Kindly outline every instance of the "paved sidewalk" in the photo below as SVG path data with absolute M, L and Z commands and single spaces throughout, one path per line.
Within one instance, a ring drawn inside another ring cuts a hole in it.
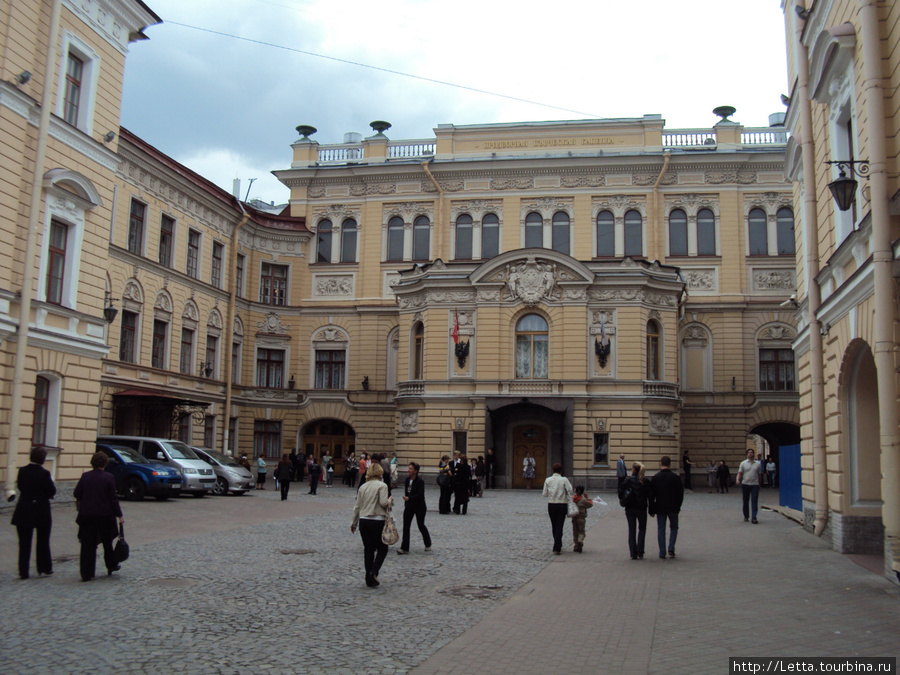
M 729 656 L 899 656 L 900 647 L 900 588 L 848 560 L 780 514 L 762 510 L 759 525 L 742 522 L 739 494 L 720 495 L 688 494 L 681 518 L 675 559 L 659 560 L 655 519 L 649 518 L 645 560 L 631 561 L 627 549 L 627 526 L 621 508 L 610 508 L 589 528 L 583 554 L 564 552 L 506 602 L 411 672 L 417 675 L 476 672 L 488 666 L 493 673 L 542 674 L 557 672 L 618 673 L 727 673 Z
M 54 576 L 20 581 L 15 576 L 15 531 L 0 527 L 0 592 L 4 599 L 4 630 L 0 632 L 0 673 L 198 673 L 483 673 L 725 673 L 729 656 L 896 656 L 900 623 L 900 588 L 836 553 L 783 516 L 763 511 L 760 525 L 743 524 L 738 495 L 688 494 L 674 561 L 655 558 L 655 520 L 651 519 L 646 560 L 629 560 L 624 515 L 609 494 L 609 506 L 592 508 L 584 553 L 553 556 L 546 506 L 538 491 L 492 491 L 471 503 L 468 516 L 439 515 L 432 509 L 425 520 L 436 544 L 427 554 L 414 526 L 410 556 L 388 555 L 377 590 L 363 585 L 361 540 L 348 531 L 354 491 L 336 486 L 312 497 L 299 485 L 284 504 L 274 491 L 233 497 L 123 503 L 132 555 L 117 574 L 84 585 L 78 578 L 72 507 L 54 507 Z M 429 485 L 426 499 L 435 510 L 438 491 Z

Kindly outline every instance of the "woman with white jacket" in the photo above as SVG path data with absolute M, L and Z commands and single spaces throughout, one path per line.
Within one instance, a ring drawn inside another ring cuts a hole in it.
M 351 528 L 351 533 L 355 533 L 358 526 L 364 547 L 365 580 L 368 587 L 375 587 L 380 584 L 377 578 L 388 551 L 388 546 L 382 542 L 381 536 L 388 510 L 393 503 L 393 498 L 389 496 L 388 485 L 382 481 L 384 471 L 380 463 L 372 463 L 366 473 L 365 482 L 359 489 L 354 507 Z

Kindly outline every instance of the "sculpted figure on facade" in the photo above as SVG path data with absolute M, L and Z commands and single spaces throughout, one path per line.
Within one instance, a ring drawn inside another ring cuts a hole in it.
M 400 416 L 400 431 L 404 433 L 418 433 L 418 411 L 401 411 Z
M 275 312 L 269 312 L 263 321 L 257 322 L 257 327 L 259 328 L 259 332 L 264 333 L 278 335 L 285 335 L 290 332 L 290 328 L 283 323 Z
M 532 306 L 544 299 L 556 300 L 560 297 L 560 292 L 557 286 L 557 264 L 539 262 L 531 255 L 524 261 L 507 265 L 506 272 L 506 299 L 511 300 L 521 299 L 527 306 Z

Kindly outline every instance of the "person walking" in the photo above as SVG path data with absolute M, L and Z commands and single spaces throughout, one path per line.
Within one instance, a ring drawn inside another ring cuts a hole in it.
M 720 460 L 719 466 L 717 467 L 716 474 L 718 485 L 717 492 L 728 494 L 729 483 L 731 479 L 730 472 L 724 460 Z
M 19 469 L 17 476 L 18 499 L 12 517 L 11 524 L 16 527 L 19 546 L 18 568 L 20 579 L 28 579 L 33 535 L 36 531 L 36 568 L 38 575 L 49 575 L 53 574 L 50 541 L 52 523 L 50 501 L 56 495 L 56 488 L 50 473 L 43 466 L 47 454 L 45 448 L 35 447 L 30 451 L 29 464 Z
M 427 511 L 424 480 L 419 477 L 420 465 L 412 461 L 408 466 L 407 476 L 405 480 L 403 498 L 404 502 L 403 527 L 401 545 L 397 552 L 400 555 L 409 553 L 410 541 L 410 532 L 412 520 L 416 519 L 418 529 L 422 535 L 425 548 L 425 551 L 430 551 L 432 543 L 430 534 L 424 522 Z
M 551 523 L 553 538 L 553 553 L 560 555 L 562 547 L 562 537 L 568 510 L 568 501 L 572 498 L 574 491 L 569 480 L 561 475 L 562 464 L 556 462 L 552 467 L 553 474 L 545 480 L 542 493 L 548 502 L 548 513 Z
M 108 457 L 102 452 L 96 452 L 91 458 L 90 463 L 93 468 L 81 476 L 73 492 L 76 502 L 77 515 L 76 522 L 79 526 L 78 537 L 81 543 L 80 558 L 80 572 L 82 581 L 89 581 L 95 577 L 96 551 L 98 540 L 102 543 L 104 554 L 104 562 L 109 576 L 120 568 L 116 561 L 112 542 L 117 533 L 116 518 L 120 524 L 124 524 L 124 517 L 116 493 L 115 480 L 112 474 L 104 470 L 108 463 Z
M 346 485 L 351 488 L 354 488 L 356 484 L 357 474 L 359 465 L 354 451 L 351 451 L 344 462 L 343 480 Z
M 373 463 L 367 471 L 366 482 L 359 488 L 353 511 L 351 533 L 355 533 L 358 526 L 364 548 L 365 583 L 369 587 L 379 586 L 378 576 L 389 547 L 382 542 L 382 532 L 389 508 L 393 503 L 393 499 L 388 493 L 388 486 L 382 481 L 383 470 L 379 463 Z
M 684 470 L 684 485 L 685 489 L 692 490 L 691 474 L 693 463 L 689 456 L 689 452 L 685 451 L 683 455 L 682 465 Z
M 706 470 L 707 471 L 708 487 L 708 493 L 712 493 L 713 488 L 715 488 L 717 483 L 716 474 L 716 467 L 714 461 L 710 460 Z
M 659 557 L 665 560 L 667 551 L 670 558 L 675 558 L 675 546 L 679 525 L 679 513 L 683 502 L 684 490 L 681 479 L 671 469 L 671 459 L 667 455 L 660 458 L 660 470 L 650 481 L 649 500 L 649 514 L 657 517 Z M 667 550 L 666 541 L 666 530 L 667 522 L 670 529 Z
M 532 489 L 533 480 L 535 476 L 535 461 L 530 452 L 526 452 L 525 457 L 523 460 L 523 477 L 525 481 L 527 489 Z
M 770 489 L 776 487 L 776 465 L 772 457 L 770 455 L 767 460 L 766 467 L 766 472 L 768 476 Z
M 752 448 L 747 450 L 747 458 L 740 464 L 737 475 L 737 484 L 741 485 L 744 522 L 750 520 L 751 511 L 748 507 L 752 506 L 752 523 L 757 525 L 758 500 L 762 470 L 761 462 L 755 460 L 755 452 Z
M 369 465 L 369 455 L 364 451 L 360 454 L 360 459 L 358 463 L 358 473 L 359 485 L 358 489 L 362 487 L 366 480 L 366 476 Z
M 287 499 L 294 470 L 289 455 L 283 454 L 281 460 L 274 471 L 274 475 L 280 487 L 281 501 L 286 501 Z
M 449 455 L 443 455 L 439 463 L 437 481 L 440 490 L 439 505 L 439 514 L 449 514 L 451 510 L 452 478 Z
M 583 549 L 583 543 L 585 538 L 587 509 L 592 508 L 593 504 L 592 500 L 585 493 L 585 488 L 582 484 L 575 487 L 575 494 L 571 499 L 578 509 L 578 515 L 572 518 L 573 546 L 574 552 L 582 553 Z
M 315 495 L 317 494 L 317 489 L 321 474 L 322 468 L 316 461 L 314 456 L 310 455 L 308 462 L 308 469 L 310 490 L 309 490 L 308 494 Z
M 645 550 L 645 541 L 647 521 L 649 482 L 645 477 L 645 466 L 639 462 L 633 462 L 631 475 L 626 478 L 619 490 L 620 505 L 624 507 L 628 528 L 628 543 L 631 560 L 643 559 Z
M 257 482 L 256 489 L 261 490 L 265 490 L 264 485 L 266 481 L 267 467 L 264 454 L 261 454 L 257 460 Z
M 485 483 L 484 485 L 485 489 L 495 489 L 496 456 L 495 457 L 493 448 L 488 448 L 485 457 Z
M 469 501 L 469 494 L 471 479 L 471 469 L 466 457 L 463 453 L 459 458 L 453 478 L 453 489 L 454 493 L 453 512 L 458 515 L 466 515 Z
M 628 474 L 624 454 L 620 454 L 619 458 L 617 462 L 616 470 L 617 482 L 617 489 L 620 489 Z

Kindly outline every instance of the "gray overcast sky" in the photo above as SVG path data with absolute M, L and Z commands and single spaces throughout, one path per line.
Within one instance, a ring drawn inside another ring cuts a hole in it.
M 644 0 L 640 2 L 567 0 L 516 5 L 496 0 L 391 0 L 380 5 L 354 0 L 146 0 L 165 22 L 146 31 L 151 40 L 133 44 L 126 65 L 122 126 L 230 192 L 234 177 L 243 179 L 242 199 L 250 178 L 256 178 L 249 196 L 283 204 L 289 193 L 269 172 L 289 166 L 298 123 L 311 124 L 320 130 L 313 138 L 322 144 L 340 143 L 348 130 L 370 135 L 369 121 L 382 119 L 394 125 L 386 134 L 393 140 L 432 138 L 437 123 L 469 124 L 568 119 L 634 117 L 659 112 L 669 128 L 711 127 L 718 119 L 710 111 L 721 104 L 738 108 L 732 119 L 747 126 L 766 126 L 768 114 L 785 110 L 778 96 L 787 92 L 783 16 L 778 0 L 735 4 L 718 0 Z M 542 103 L 555 108 L 502 98 L 292 51 L 298 50 Z M 283 49 L 179 26 L 175 22 L 276 45 Z

